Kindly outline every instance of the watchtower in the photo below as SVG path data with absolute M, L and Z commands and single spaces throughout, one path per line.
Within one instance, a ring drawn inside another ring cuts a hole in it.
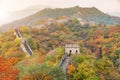
M 66 53 L 70 54 L 68 53 L 75 54 L 80 54 L 80 50 L 79 52 L 80 46 L 77 44 L 66 44 L 65 47 L 65 53 Z

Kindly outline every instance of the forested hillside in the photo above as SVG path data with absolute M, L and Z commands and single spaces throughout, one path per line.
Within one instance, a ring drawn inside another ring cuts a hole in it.
M 8 24 L 6 24 L 0 27 L 0 32 L 2 32 L 11 29 L 9 28 L 17 27 L 23 25 L 21 26 L 26 26 L 33 27 L 35 25 L 35 21 L 36 22 L 43 19 L 55 18 L 61 16 L 66 16 L 70 18 L 81 18 L 83 22 L 93 22 L 97 24 L 102 23 L 107 25 L 111 25 L 113 24 L 117 25 L 120 24 L 120 18 L 118 17 L 114 17 L 104 13 L 97 9 L 98 8 L 93 7 L 89 8 L 83 7 L 84 8 L 77 6 L 69 8 L 58 8 L 54 9 L 46 8 L 32 15 L 19 20 L 17 20 Z M 80 15 L 78 16 L 75 15 L 79 13 L 80 11 Z
M 118 17 L 119 18 L 112 16 L 111 16 L 107 14 L 106 14 L 94 7 L 90 8 L 80 8 L 81 16 L 80 17 L 84 20 L 88 21 L 92 21 L 96 23 L 110 24 L 119 24 L 120 22 L 120 18 Z
M 61 58 L 65 51 L 65 44 L 79 44 L 80 48 L 80 56 L 79 54 L 75 55 L 71 55 L 71 62 L 67 70 L 67 76 L 68 80 L 119 80 L 120 78 L 120 37 L 119 39 L 120 33 L 120 26 L 108 26 L 100 24 L 99 24 L 95 26 L 90 25 L 86 25 L 82 26 L 76 18 L 72 18 L 74 19 L 70 20 L 66 23 L 53 22 L 53 23 L 41 28 L 31 28 L 28 26 L 21 26 L 19 29 L 22 35 L 30 46 L 34 53 L 34 55 L 30 56 L 30 57 L 23 52 L 20 47 L 21 42 L 19 38 L 15 38 L 14 34 L 14 30 L 12 29 L 7 32 L 1 33 L 0 36 L 0 66 L 0 72 L 2 72 L 2 74 L 0 74 L 0 80 L 41 80 L 64 80 L 65 76 L 64 72 L 57 66 L 60 61 Z

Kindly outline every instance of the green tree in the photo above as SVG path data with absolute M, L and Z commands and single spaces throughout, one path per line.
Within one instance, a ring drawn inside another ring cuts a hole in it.
M 30 36 L 27 40 L 27 41 L 29 45 L 32 49 L 35 49 L 36 47 L 34 43 L 34 39 L 31 37 Z
M 82 63 L 78 65 L 76 72 L 74 72 L 73 77 L 74 80 L 100 80 L 98 76 L 96 76 L 96 73 L 93 67 L 88 65 L 87 63 L 83 62 Z
M 114 77 L 110 74 L 114 71 L 114 65 L 113 64 L 108 58 L 104 57 L 103 58 L 96 61 L 95 64 L 96 69 L 97 73 L 98 74 L 104 76 L 105 80 L 112 79 Z

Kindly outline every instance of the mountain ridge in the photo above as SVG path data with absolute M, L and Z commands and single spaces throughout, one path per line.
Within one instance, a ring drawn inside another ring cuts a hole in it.
M 34 14 L 29 16 L 15 21 L 4 25 L 1 27 L 0 26 L 0 31 L 6 31 L 8 29 L 17 27 L 22 26 L 34 26 L 35 22 L 36 22 L 43 19 L 54 18 L 61 16 L 73 17 L 73 16 L 77 18 L 79 17 L 82 18 L 83 21 L 93 21 L 98 24 L 98 23 L 109 24 L 113 24 L 117 25 L 120 24 L 120 18 L 118 17 L 111 16 L 107 14 L 106 14 L 94 7 L 84 7 L 74 6 L 76 7 L 64 8 L 57 8 L 53 9 L 49 8 L 46 8 L 37 12 Z M 75 14 L 79 12 L 80 10 L 81 15 L 79 16 L 75 16 Z

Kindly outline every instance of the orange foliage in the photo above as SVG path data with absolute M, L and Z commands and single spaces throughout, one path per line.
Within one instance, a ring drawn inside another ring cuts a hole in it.
M 14 58 L 8 58 L 6 61 L 7 64 L 15 65 L 17 63 L 18 59 L 13 57 Z
M 104 38 L 102 36 L 97 39 L 96 40 L 97 43 L 101 43 L 104 42 Z
M 109 30 L 109 32 L 120 32 L 120 26 L 116 27 L 112 27 L 112 25 Z
M 102 34 L 103 33 L 99 30 L 96 30 L 95 33 L 97 36 Z
M 0 57 L 0 80 L 16 80 L 19 73 L 20 72 L 16 69 L 14 69 L 14 68 L 11 63 L 10 64 L 11 60 L 10 61 L 10 63 L 8 59 L 7 61 L 3 58 L 5 57 Z
M 106 43 L 110 43 L 115 39 L 113 38 L 109 38 L 105 40 Z
M 67 75 L 70 76 L 72 75 L 75 70 L 75 68 L 73 64 L 70 64 L 68 67 Z
M 45 56 L 46 55 L 41 55 L 37 61 L 38 63 L 42 63 Z

